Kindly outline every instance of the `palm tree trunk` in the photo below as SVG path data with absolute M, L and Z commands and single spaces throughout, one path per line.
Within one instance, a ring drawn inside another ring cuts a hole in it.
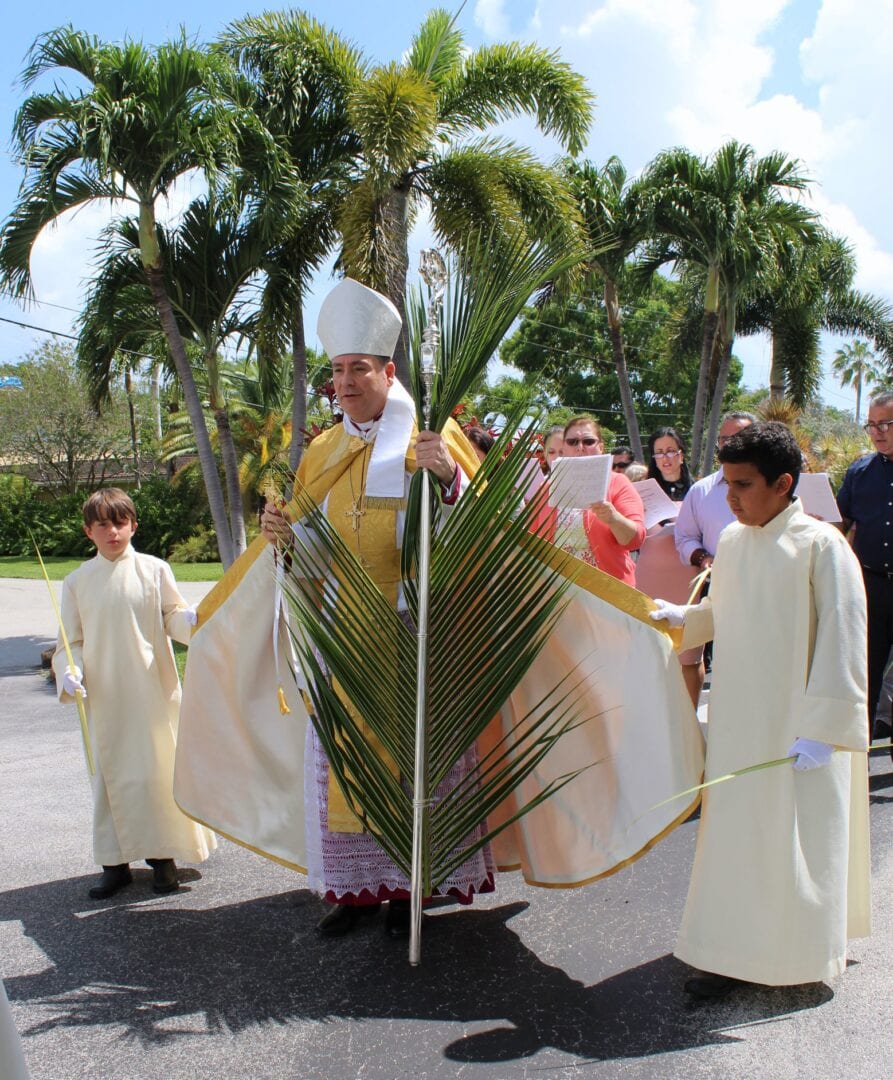
M 200 399 L 193 375 L 165 285 L 163 274 L 159 268 L 145 265 L 145 270 L 153 298 L 180 382 L 187 412 L 192 425 L 201 469 L 217 539 L 218 547 L 224 568 L 228 568 L 234 560 L 234 551 L 222 488 L 215 458 L 211 444 Z
M 855 388 L 856 393 L 855 416 L 856 425 L 860 422 L 861 401 L 862 383 L 862 366 L 860 362 L 856 367 Z
M 785 373 L 779 359 L 780 355 L 776 331 L 773 327 L 771 334 L 771 355 L 770 380 L 770 401 L 775 402 L 782 401 L 785 396 L 786 384 Z
M 306 427 L 307 397 L 307 356 L 302 304 L 302 300 L 299 296 L 292 330 L 293 390 L 291 443 L 289 449 L 289 464 L 292 472 L 296 472 L 302 456 L 304 440 L 304 431 Z
M 239 479 L 238 460 L 226 405 L 224 402 L 214 407 L 213 411 L 224 468 L 229 509 L 230 528 L 235 556 L 238 557 L 247 547 L 246 539 L 244 507 Z
M 719 318 L 718 311 L 705 311 L 702 344 L 702 352 L 695 401 L 692 429 L 692 459 L 696 475 L 702 475 L 705 465 L 703 460 L 706 456 L 703 444 L 703 427 L 707 401 L 707 386 Z
M 409 261 L 408 248 L 409 218 L 409 181 L 405 182 L 391 189 L 386 197 L 382 209 L 385 258 L 384 273 L 386 295 L 395 304 L 403 321 L 403 327 L 393 357 L 397 377 L 406 388 L 410 388 L 405 300 Z
M 707 441 L 706 446 L 711 447 L 716 446 L 722 414 L 723 399 L 727 385 L 736 327 L 737 290 L 731 289 L 727 295 L 722 314 L 722 323 L 721 346 L 718 368 L 714 387 Z
M 136 490 L 140 490 L 141 485 L 140 470 L 141 466 L 140 457 L 140 440 L 133 393 L 132 372 L 128 367 L 125 371 L 125 390 L 128 404 L 128 408 L 134 472 Z
M 613 280 L 605 278 L 604 287 L 604 298 L 610 333 L 614 361 L 618 379 L 621 401 L 629 439 L 629 444 L 637 461 L 644 461 L 644 457 L 639 428 L 631 391 L 623 341 L 620 308 L 616 284 Z
M 161 363 L 155 363 L 152 368 L 151 383 L 151 397 L 153 409 L 153 417 L 155 438 L 160 446 L 163 436 L 161 413 L 160 387 L 161 369 Z

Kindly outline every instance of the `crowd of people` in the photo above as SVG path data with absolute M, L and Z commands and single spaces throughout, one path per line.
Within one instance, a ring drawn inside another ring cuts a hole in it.
M 777 985 L 822 980 L 844 971 L 847 938 L 869 933 L 867 807 L 868 705 L 874 712 L 893 635 L 893 393 L 872 400 L 867 429 L 878 452 L 853 464 L 838 497 L 845 529 L 855 528 L 855 553 L 842 532 L 805 514 L 796 493 L 801 453 L 789 429 L 737 411 L 725 417 L 719 430 L 717 471 L 693 482 L 680 432 L 661 426 L 649 437 L 647 467 L 625 446 L 614 446 L 606 498 L 571 510 L 550 505 L 550 477 L 535 494 L 534 531 L 596 569 L 655 598 L 645 624 L 666 664 L 666 685 L 697 705 L 704 677 L 703 644 L 715 641 L 705 779 L 778 758 L 789 763 L 705 791 L 692 879 L 676 954 L 699 970 L 685 984 L 690 995 L 720 997 L 745 981 Z M 75 663 L 60 642 L 54 662 L 61 700 L 84 699 L 97 761 L 94 783 L 94 858 L 104 869 L 90 896 L 104 899 L 131 883 L 130 860 L 148 859 L 159 893 L 177 889 L 175 858 L 201 862 L 214 847 L 213 833 L 184 816 L 172 797 L 179 690 L 168 638 L 187 640 L 197 616 L 179 595 L 167 564 L 133 552 L 136 513 L 125 493 L 111 489 L 88 499 L 83 520 L 98 555 L 65 581 L 61 614 Z M 315 439 L 297 478 L 402 617 L 406 610 L 401 584 L 400 546 L 410 474 L 424 467 L 436 478 L 445 512 L 457 504 L 493 439 L 486 431 L 464 436 L 452 422 L 442 434 L 414 430 L 414 405 L 396 380 L 392 356 L 401 328 L 400 315 L 385 298 L 348 278 L 333 291 L 321 310 L 319 334 L 329 356 L 345 422 Z M 350 933 L 388 901 L 386 931 L 394 937 L 408 933 L 407 881 L 344 802 L 312 725 L 294 761 L 276 763 L 303 775 L 303 815 L 310 882 L 331 905 L 317 928 L 327 938 Z M 544 463 L 549 474 L 559 459 L 607 454 L 596 419 L 580 415 L 544 433 Z M 495 886 L 494 862 L 486 846 L 455 871 L 442 890 L 465 903 Z M 629 473 L 638 465 L 679 508 L 678 516 L 646 530 L 643 502 Z M 267 503 L 262 520 L 263 543 L 285 553 L 301 525 L 283 506 Z M 668 643 L 673 626 L 681 630 L 681 676 Z M 693 594 L 694 581 L 710 569 L 710 592 Z M 120 701 L 141 702 L 122 718 Z M 245 650 L 251 646 L 247 625 L 240 628 Z

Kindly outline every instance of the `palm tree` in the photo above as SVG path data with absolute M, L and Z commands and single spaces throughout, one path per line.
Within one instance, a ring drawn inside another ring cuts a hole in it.
M 772 341 L 772 361 L 770 375 L 770 395 L 776 400 L 786 395 L 801 407 L 817 392 L 821 376 L 820 331 L 867 335 L 879 350 L 890 353 L 893 314 L 888 304 L 877 297 L 852 289 L 857 263 L 850 244 L 820 228 L 815 242 L 802 243 L 793 238 L 782 246 L 774 273 L 756 289 L 749 290 L 741 305 L 739 319 L 743 333 L 770 332 Z
M 308 15 L 294 10 L 248 16 L 232 23 L 219 38 L 218 47 L 236 63 L 255 89 L 255 108 L 280 139 L 306 188 L 306 197 L 291 228 L 283 230 L 268 254 L 257 341 L 260 357 L 275 367 L 279 355 L 290 346 L 293 361 L 292 430 L 298 432 L 306 428 L 307 384 L 307 354 L 302 302 L 312 277 L 338 243 L 336 219 L 360 150 L 359 138 L 353 128 L 347 110 L 348 93 L 361 79 L 365 68 L 358 51 Z M 303 444 L 301 439 L 293 439 L 290 451 L 290 467 L 297 468 Z M 261 363 L 260 374 L 264 381 L 266 363 Z
M 109 44 L 66 26 L 39 37 L 32 47 L 21 82 L 28 89 L 44 74 L 66 70 L 86 81 L 86 89 L 54 85 L 51 92 L 31 94 L 22 105 L 15 119 L 15 141 L 26 171 L 22 191 L 0 237 L 0 282 L 18 297 L 31 294 L 30 258 L 35 242 L 45 226 L 58 220 L 66 211 L 94 203 L 133 204 L 138 215 L 140 262 L 180 381 L 190 421 L 194 424 L 197 449 L 223 561 L 228 566 L 234 557 L 221 485 L 196 386 L 167 288 L 155 208 L 183 175 L 200 168 L 214 184 L 225 168 L 236 168 L 250 155 L 257 171 L 285 178 L 288 169 L 224 60 L 190 45 L 184 36 L 151 50 L 139 43 Z M 297 188 L 283 181 L 278 188 L 283 197 L 293 196 Z
M 757 159 L 752 147 L 730 140 L 709 159 L 702 159 L 681 148 L 660 154 L 647 171 L 644 181 L 650 220 L 648 225 L 654 236 L 642 264 L 648 274 L 670 261 L 679 269 L 697 266 L 705 276 L 701 366 L 692 427 L 692 458 L 694 470 L 700 471 L 704 447 L 703 437 L 711 370 L 717 337 L 721 330 L 722 345 L 714 379 L 707 445 L 712 445 L 718 428 L 734 338 L 739 296 L 759 275 L 768 273 L 780 244 L 791 235 L 807 238 L 815 234 L 814 213 L 784 197 L 788 192 L 803 191 L 808 181 L 798 172 L 799 164 L 778 152 Z
M 348 100 L 348 113 L 361 145 L 360 177 L 349 193 L 338 221 L 343 239 L 342 268 L 353 277 L 386 293 L 403 314 L 408 266 L 408 236 L 418 211 L 426 206 L 437 241 L 455 248 L 470 231 L 499 224 L 503 235 L 515 237 L 521 225 L 533 236 L 574 230 L 574 205 L 558 175 L 527 151 L 506 140 L 480 134 L 469 141 L 461 141 L 521 112 L 534 117 L 541 131 L 555 136 L 570 154 L 579 153 L 589 128 L 592 97 L 580 76 L 554 54 L 535 45 L 507 44 L 467 49 L 451 15 L 438 8 L 426 17 L 401 62 L 374 67 L 352 88 Z M 400 379 L 407 381 L 405 332 L 395 355 Z
M 860 418 L 862 388 L 879 381 L 882 375 L 876 363 L 876 358 L 866 342 L 858 339 L 837 350 L 831 366 L 837 376 L 842 387 L 853 386 L 856 394 L 855 419 L 858 425 Z
M 587 244 L 600 250 L 588 258 L 584 268 L 601 280 L 614 362 L 617 374 L 624 417 L 631 447 L 637 460 L 644 460 L 641 438 L 631 390 L 623 337 L 619 284 L 624 274 L 627 259 L 645 238 L 645 219 L 642 213 L 639 186 L 627 182 L 627 173 L 619 158 L 612 156 L 600 170 L 589 162 L 578 163 L 566 161 L 564 171 L 581 216 Z
M 217 442 L 224 467 L 230 538 L 236 556 L 246 548 L 245 513 L 239 479 L 239 461 L 231 429 L 226 384 L 221 367 L 220 354 L 229 339 L 255 335 L 257 318 L 246 297 L 250 280 L 264 264 L 268 244 L 263 229 L 250 213 L 239 213 L 237 205 L 222 206 L 215 200 L 203 195 L 191 203 L 175 228 L 159 227 L 159 247 L 165 271 L 165 284 L 181 337 L 195 346 L 195 353 L 217 432 Z M 90 291 L 81 323 L 80 358 L 100 394 L 106 389 L 108 363 L 125 340 L 135 342 L 155 331 L 151 299 L 140 262 L 138 229 L 133 221 L 122 221 L 110 230 L 106 257 Z

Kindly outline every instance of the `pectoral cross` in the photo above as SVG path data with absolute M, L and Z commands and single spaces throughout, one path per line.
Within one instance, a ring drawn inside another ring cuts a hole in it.
M 359 508 L 359 500 L 355 499 L 350 510 L 344 512 L 344 516 L 348 517 L 352 519 L 352 531 L 356 533 L 360 527 L 360 518 L 365 515 L 365 510 Z

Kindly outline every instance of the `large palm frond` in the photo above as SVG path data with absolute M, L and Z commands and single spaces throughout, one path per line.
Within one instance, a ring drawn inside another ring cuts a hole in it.
M 439 793 L 430 812 L 430 830 L 423 858 L 424 889 L 429 892 L 499 829 L 473 831 L 535 769 L 562 733 L 583 720 L 577 709 L 578 688 L 571 680 L 546 693 L 510 737 L 504 736 L 453 789 L 443 787 L 454 766 L 474 744 L 532 664 L 563 610 L 569 579 L 562 571 L 571 563 L 528 532 L 536 507 L 523 505 L 524 474 L 529 467 L 530 435 L 521 438 L 508 450 L 511 422 L 466 494 L 443 520 L 435 497 L 426 673 L 428 748 L 426 790 Z M 413 796 L 405 780 L 413 774 L 416 691 L 416 634 L 391 606 L 321 512 L 304 493 L 296 495 L 302 516 L 284 586 L 296 617 L 295 647 L 308 682 L 317 732 L 347 802 L 397 865 L 409 875 L 412 847 Z M 464 244 L 443 303 L 441 366 L 430 396 L 430 427 L 440 430 L 532 293 L 580 255 L 520 238 L 508 256 L 494 262 L 488 236 L 477 235 Z M 416 572 L 421 484 L 431 482 L 427 472 L 414 475 L 407 509 L 401 580 L 412 626 L 417 623 L 419 602 Z M 420 388 L 419 357 L 424 318 L 423 300 L 417 293 L 410 304 L 414 386 Z M 555 779 L 519 812 L 524 813 L 578 774 L 576 770 Z M 375 626 L 374 648 L 368 631 Z M 363 725 L 376 737 L 368 740 Z

